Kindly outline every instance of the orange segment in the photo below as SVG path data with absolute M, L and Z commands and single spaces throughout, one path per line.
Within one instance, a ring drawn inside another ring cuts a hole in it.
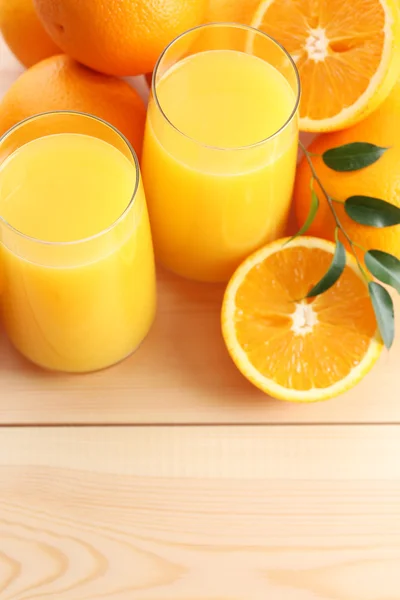
M 303 300 L 311 288 L 325 274 L 332 260 L 335 246 L 330 242 L 314 238 L 301 237 L 284 247 L 282 240 L 267 246 L 246 260 L 234 275 L 227 288 L 222 311 L 223 334 L 229 351 L 238 368 L 256 385 L 271 395 L 288 400 L 307 401 L 325 399 L 352 387 L 373 365 L 380 353 L 382 345 L 367 287 L 360 275 L 353 258 L 348 255 L 348 263 L 342 276 L 337 283 L 324 294 L 312 300 Z
M 300 109 L 300 125 L 303 130 L 314 131 L 325 131 L 343 128 L 359 121 L 376 108 L 388 95 L 400 74 L 400 12 L 398 0 L 262 0 L 252 20 L 253 25 L 275 38 L 290 52 L 298 68 L 302 85 L 302 95 Z M 256 39 L 252 33 L 249 38 L 249 50 L 253 49 Z

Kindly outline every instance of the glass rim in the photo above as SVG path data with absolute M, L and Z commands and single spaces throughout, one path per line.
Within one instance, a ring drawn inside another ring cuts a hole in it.
M 153 72 L 151 90 L 156 105 L 163 117 L 175 131 L 193 143 L 207 149 L 219 151 L 236 151 L 252 149 L 262 145 L 279 135 L 293 120 L 299 107 L 301 92 L 301 83 L 299 73 L 296 65 L 290 54 L 283 45 L 274 38 L 266 33 L 252 26 L 233 22 L 212 22 L 193 27 L 174 38 L 165 48 L 159 57 L 157 61 Z M 163 59 L 169 50 L 173 47 L 175 43 L 189 34 L 201 29 L 210 29 L 220 27 L 238 29 L 242 29 L 250 34 L 259 35 L 269 40 L 277 46 L 289 60 L 294 72 L 297 84 L 297 93 L 293 109 L 286 121 L 278 130 L 269 136 L 261 140 L 248 145 L 233 147 L 227 147 L 210 145 L 199 141 L 179 129 L 169 118 L 164 111 L 158 98 L 156 86 L 156 77 L 160 66 Z
M 134 188 L 132 194 L 128 203 L 124 210 L 114 222 L 104 229 L 90 236 L 76 240 L 64 241 L 48 241 L 28 235 L 24 233 L 12 225 L 0 214 L 0 223 L 4 225 L 16 235 L 31 243 L 55 247 L 71 247 L 87 243 L 99 238 L 113 230 L 124 218 L 134 204 L 139 186 L 140 176 L 140 167 L 138 158 L 132 145 L 123 133 L 110 123 L 101 118 L 91 114 L 80 111 L 66 110 L 56 110 L 43 112 L 26 118 L 17 123 L 7 130 L 4 134 L 0 136 L 0 149 L 5 140 L 14 132 L 25 125 L 29 122 L 45 117 L 53 115 L 60 115 L 81 116 L 101 123 L 116 133 L 125 143 L 133 159 L 136 175 Z M 40 137 L 48 137 L 45 135 L 34 139 L 40 139 Z M 0 164 L 0 178 L 1 176 L 1 162 Z M 53 136 L 58 134 L 49 134 Z

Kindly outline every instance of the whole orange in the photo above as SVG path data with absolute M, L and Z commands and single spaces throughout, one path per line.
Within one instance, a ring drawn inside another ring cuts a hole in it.
M 50 56 L 60 53 L 60 50 L 46 32 L 37 15 L 33 5 L 33 0 L 0 0 L 0 31 L 5 41 L 13 53 L 24 66 L 28 67 Z
M 312 157 L 316 171 L 329 195 L 341 202 L 354 195 L 362 195 L 380 198 L 400 207 L 400 81 L 392 91 L 390 95 L 380 108 L 363 121 L 349 129 L 338 132 L 320 135 L 310 146 L 309 151 L 320 154 L 329 149 L 353 142 L 369 142 L 388 149 L 380 159 L 372 165 L 361 170 L 347 173 L 333 171 L 325 165 L 320 157 Z M 379 249 L 393 254 L 400 259 L 400 226 L 379 229 L 361 225 L 351 220 L 346 214 L 342 205 L 334 202 L 335 209 L 346 231 L 353 241 L 357 242 L 367 249 Z M 297 172 L 294 196 L 295 209 L 299 224 L 303 224 L 307 216 L 310 203 L 310 169 L 304 158 Z M 314 188 L 320 198 L 320 206 L 313 224 L 307 234 L 334 240 L 335 223 L 326 200 L 315 183 Z
M 38 113 L 57 110 L 72 110 L 90 113 L 107 121 L 116 127 L 129 139 L 138 155 L 140 155 L 143 137 L 146 111 L 144 103 L 136 91 L 126 82 L 114 77 L 97 73 L 78 63 L 66 55 L 57 55 L 40 62 L 23 73 L 8 90 L 0 104 L 0 135 L 21 120 Z
M 37 11 L 46 29 L 56 43 L 68 54 L 85 65 L 104 73 L 122 76 L 142 74 L 152 70 L 160 53 L 175 37 L 190 28 L 201 23 L 205 15 L 207 0 L 93 0 L 89 1 L 75 0 L 34 0 Z
M 260 0 L 209 0 L 209 3 L 206 18 L 207 22 L 233 22 L 245 24 L 250 24 L 254 13 L 260 2 Z

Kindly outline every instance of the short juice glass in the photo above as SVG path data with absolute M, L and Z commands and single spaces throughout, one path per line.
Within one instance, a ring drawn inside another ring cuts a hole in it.
M 241 261 L 253 251 L 284 233 L 290 204 L 295 173 L 298 137 L 299 78 L 295 64 L 288 53 L 275 41 L 263 33 L 250 27 L 233 24 L 209 24 L 190 30 L 173 41 L 162 54 L 155 68 L 147 120 L 142 168 L 152 227 L 156 255 L 167 268 L 185 277 L 202 281 L 226 281 Z
M 14 346 L 28 359 L 40 366 L 52 370 L 72 372 L 88 372 L 107 367 L 122 360 L 135 350 L 149 331 L 155 312 L 156 292 L 153 250 L 147 210 L 137 158 L 128 141 L 110 125 L 92 116 L 69 112 L 56 112 L 36 116 L 17 125 L 0 139 L 0 262 L 1 266 L 0 281 L 2 315 L 6 331 Z

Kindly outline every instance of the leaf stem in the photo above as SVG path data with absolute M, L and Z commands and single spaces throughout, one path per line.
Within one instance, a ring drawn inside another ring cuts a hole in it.
M 354 246 L 358 248 L 365 253 L 366 252 L 367 252 L 366 248 L 365 248 L 360 244 L 354 241 L 352 243 Z
M 343 232 L 343 228 L 338 218 L 335 210 L 333 206 L 333 200 L 329 194 L 326 191 L 316 171 L 311 159 L 311 155 L 299 139 L 299 145 L 303 152 L 310 167 L 314 179 L 318 184 L 327 201 L 332 213 L 335 220 L 337 226 L 344 234 L 346 238 L 349 242 L 351 241 L 347 234 Z
M 367 284 L 371 281 L 371 279 L 368 275 L 366 271 L 362 265 L 357 254 L 354 250 L 353 245 L 353 243 L 351 244 L 353 256 L 355 257 L 358 267 L 363 277 Z

